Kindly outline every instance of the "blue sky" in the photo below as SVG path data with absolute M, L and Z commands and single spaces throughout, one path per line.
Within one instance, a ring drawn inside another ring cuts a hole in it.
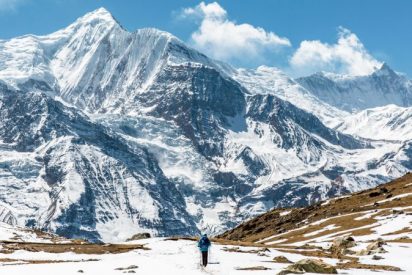
M 325 70 L 358 75 L 366 74 L 385 61 L 394 69 L 412 76 L 412 37 L 411 33 L 412 25 L 412 1 L 406 0 L 243 0 L 222 1 L 154 0 L 0 0 L 0 38 L 5 39 L 29 33 L 38 34 L 47 34 L 64 27 L 86 13 L 100 7 L 108 9 L 121 24 L 130 31 L 144 27 L 155 27 L 172 33 L 187 43 L 213 57 L 224 60 L 237 66 L 255 67 L 261 64 L 280 67 L 293 75 L 303 75 L 319 70 Z

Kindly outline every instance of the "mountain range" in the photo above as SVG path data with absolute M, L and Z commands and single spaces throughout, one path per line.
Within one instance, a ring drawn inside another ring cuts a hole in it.
M 411 127 L 412 84 L 407 77 L 394 71 L 385 63 L 369 76 L 346 76 L 323 72 L 296 79 L 290 78 L 279 69 L 262 66 L 255 69 L 238 68 L 210 58 L 187 45 L 169 33 L 154 29 L 142 29 L 132 32 L 126 31 L 106 9 L 102 8 L 85 15 L 66 28 L 45 36 L 27 35 L 0 42 L 0 221 L 47 230 L 65 237 L 87 239 L 91 241 L 121 241 L 144 231 L 158 236 L 177 235 L 193 235 L 201 232 L 218 233 L 275 207 L 303 206 L 332 197 L 372 187 L 405 174 L 412 168 Z

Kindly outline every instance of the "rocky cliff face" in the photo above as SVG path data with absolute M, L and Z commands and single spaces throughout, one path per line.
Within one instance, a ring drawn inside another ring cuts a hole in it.
M 105 226 L 114 226 L 118 223 L 135 224 L 124 232 L 119 228 L 120 237 L 127 237 L 128 233 L 139 231 L 139 227 L 150 229 L 159 234 L 184 234 L 197 232 L 195 225 L 185 209 L 184 199 L 173 183 L 165 177 L 156 160 L 146 149 L 136 146 L 129 146 L 127 142 L 107 128 L 95 123 L 75 109 L 66 106 L 41 93 L 26 93 L 7 90 L 1 90 L 1 105 L 10 107 L 1 109 L 0 115 L 2 119 L 0 136 L 4 147 L 3 153 L 9 160 L 2 158 L 3 164 L 2 174 L 7 180 L 2 182 L 2 202 L 17 210 L 14 215 L 24 215 L 23 219 L 19 220 L 27 225 L 51 229 L 62 235 L 69 237 L 84 237 L 93 240 L 116 238 Z

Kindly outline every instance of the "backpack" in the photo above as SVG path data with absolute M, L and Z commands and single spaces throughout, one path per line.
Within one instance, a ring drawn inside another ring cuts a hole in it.
M 203 237 L 202 237 L 199 243 L 199 246 L 202 247 L 208 247 L 210 243 L 208 239 Z

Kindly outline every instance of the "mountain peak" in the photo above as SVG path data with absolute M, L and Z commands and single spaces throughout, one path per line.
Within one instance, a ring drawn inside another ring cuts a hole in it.
M 103 14 L 106 14 L 111 15 L 111 14 L 106 8 L 102 7 L 99 8 L 89 13 Z
M 83 25 L 87 24 L 88 25 L 97 25 L 104 24 L 110 27 L 114 25 L 120 25 L 118 22 L 108 10 L 102 7 L 95 10 L 85 14 L 85 15 L 79 18 L 75 21 L 74 25 L 82 24 Z
M 382 63 L 382 64 L 380 68 L 380 70 L 388 70 L 392 71 L 392 70 L 386 62 Z
M 99 32 L 99 37 L 106 34 L 110 30 L 116 27 L 124 29 L 108 10 L 102 7 L 95 10 L 87 13 L 79 18 L 67 27 L 47 36 L 50 38 L 57 39 L 66 39 L 71 37 L 72 39 L 76 38 L 81 40 L 84 35 L 90 32 L 91 28 L 96 30 L 95 34 Z M 91 36 L 96 38 L 96 35 Z
M 95 10 L 85 14 L 82 18 L 87 19 L 91 18 L 92 19 L 98 18 L 110 21 L 110 20 L 114 20 L 113 16 L 112 15 L 108 10 L 103 7 L 102 7 Z
M 392 70 L 386 62 L 384 62 L 379 69 L 375 70 L 375 73 L 374 71 L 373 75 L 380 76 L 395 76 L 398 74 L 393 70 Z

